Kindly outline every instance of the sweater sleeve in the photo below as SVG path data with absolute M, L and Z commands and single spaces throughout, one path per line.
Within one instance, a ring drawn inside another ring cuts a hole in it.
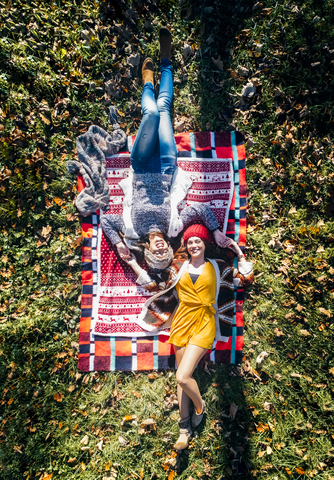
M 100 223 L 105 235 L 109 238 L 111 242 L 115 245 L 122 241 L 122 240 L 118 232 L 124 230 L 124 224 L 122 216 L 114 214 L 108 214 L 100 216 Z
M 214 231 L 219 228 L 219 224 L 215 216 L 211 210 L 207 205 L 197 202 L 193 204 L 184 208 L 180 215 L 184 228 L 188 227 L 190 223 L 197 221 L 204 224 L 210 231 Z

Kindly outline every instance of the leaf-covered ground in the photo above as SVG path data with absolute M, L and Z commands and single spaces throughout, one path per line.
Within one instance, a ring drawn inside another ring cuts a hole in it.
M 224 0 L 123 0 L 101 3 L 92 0 L 18 1 L 0 2 L 0 130 L 1 141 L 0 194 L 1 326 L 0 377 L 0 478 L 5 480 L 54 479 L 205 479 L 264 478 L 272 480 L 308 478 L 333 480 L 334 433 L 333 422 L 334 403 L 333 318 L 334 197 L 333 134 L 334 8 L 330 0 L 280 1 Z M 158 58 L 158 32 L 161 24 L 171 25 L 174 39 L 173 63 L 175 74 L 174 119 L 175 131 L 240 129 L 246 138 L 249 201 L 247 256 L 255 262 L 256 282 L 248 292 L 245 307 L 245 359 L 241 368 L 220 366 L 209 372 L 196 372 L 209 407 L 206 422 L 182 456 L 171 449 L 177 437 L 177 407 L 173 403 L 176 386 L 174 373 L 79 373 L 77 367 L 81 231 L 74 200 L 77 191 L 74 180 L 66 174 L 65 162 L 75 156 L 75 138 L 93 123 L 108 128 L 108 106 L 113 103 L 120 108 L 122 125 L 129 134 L 135 134 L 140 123 L 141 63 L 146 55 Z M 228 418 L 230 404 L 238 406 L 235 421 Z M 264 351 L 262 364 L 255 360 Z

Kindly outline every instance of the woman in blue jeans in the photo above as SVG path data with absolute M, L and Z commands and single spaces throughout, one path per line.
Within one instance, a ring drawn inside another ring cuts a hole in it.
M 171 60 L 172 40 L 170 30 L 164 27 L 160 29 L 160 68 L 161 76 L 159 94 L 156 102 L 153 76 L 154 66 L 151 58 L 146 59 L 142 68 L 143 89 L 142 98 L 142 119 L 131 154 L 131 168 L 129 177 L 119 183 L 124 192 L 123 215 L 102 215 L 100 222 L 105 234 L 116 247 L 121 258 L 127 261 L 130 257 L 130 249 L 139 250 L 143 248 L 146 262 L 153 271 L 159 272 L 166 269 L 173 260 L 173 251 L 169 243 L 170 237 L 175 237 L 192 223 L 202 223 L 213 233 L 216 243 L 224 248 L 231 245 L 230 240 L 218 229 L 219 223 L 207 205 L 196 203 L 185 207 L 179 215 L 177 206 L 185 197 L 192 183 L 190 177 L 177 166 L 177 149 L 174 137 L 170 115 L 173 93 L 173 82 Z

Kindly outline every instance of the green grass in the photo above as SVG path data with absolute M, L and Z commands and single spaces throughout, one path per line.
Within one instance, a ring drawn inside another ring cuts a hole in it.
M 333 421 L 334 362 L 332 353 L 333 329 L 334 186 L 333 151 L 333 4 L 329 1 L 221 1 L 158 1 L 97 3 L 90 0 L 42 2 L 0 2 L 1 15 L 0 50 L 0 222 L 1 326 L 0 377 L 0 478 L 6 480 L 51 479 L 153 478 L 208 479 L 333 479 L 334 434 Z M 241 368 L 220 366 L 210 373 L 195 373 L 209 408 L 206 423 L 183 455 L 176 456 L 171 448 L 177 437 L 177 406 L 166 410 L 163 398 L 176 392 L 175 373 L 77 373 L 81 232 L 74 201 L 77 191 L 74 181 L 66 174 L 65 161 L 75 157 L 75 138 L 95 122 L 107 129 L 108 103 L 116 104 L 125 115 L 120 118 L 127 134 L 135 134 L 140 121 L 140 68 L 130 68 L 126 61 L 131 54 L 149 55 L 158 60 L 158 26 L 168 23 L 173 28 L 175 85 L 174 116 L 192 130 L 238 129 L 244 133 L 247 146 L 248 218 L 247 257 L 255 263 L 256 281 L 245 296 L 245 362 Z M 104 81 L 113 75 L 120 88 L 116 97 L 105 98 Z M 256 87 L 253 97 L 241 99 L 241 92 L 248 81 Z M 235 421 L 227 418 L 232 402 L 239 406 Z M 263 350 L 269 354 L 256 371 L 256 358 Z M 186 41 L 192 46 L 192 55 L 185 59 L 182 50 Z M 152 430 L 141 423 L 154 419 Z

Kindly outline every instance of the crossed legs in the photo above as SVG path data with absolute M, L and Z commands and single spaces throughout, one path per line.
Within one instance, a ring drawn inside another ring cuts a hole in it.
M 192 376 L 195 369 L 198 364 L 207 351 L 208 350 L 194 345 L 189 344 L 185 347 L 178 347 L 174 345 L 177 367 L 176 377 L 178 384 L 177 391 L 181 421 L 189 417 L 189 412 L 190 400 L 192 400 L 197 413 L 202 412 L 202 398 L 196 381 Z

